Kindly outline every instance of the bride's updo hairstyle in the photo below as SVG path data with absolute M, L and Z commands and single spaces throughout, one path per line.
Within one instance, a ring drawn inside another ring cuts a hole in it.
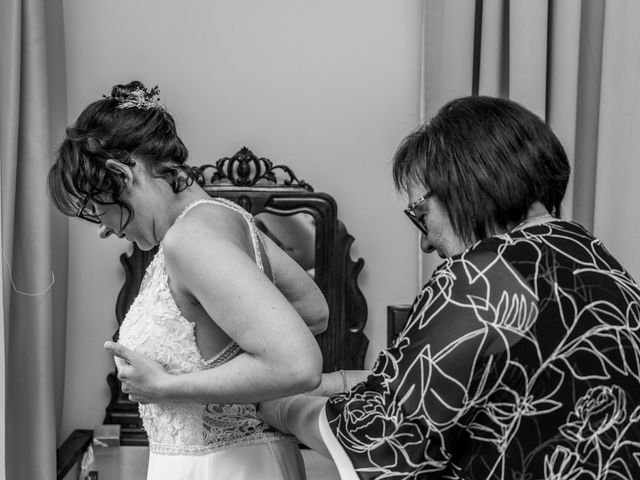
M 98 204 L 118 204 L 128 212 L 126 223 L 131 219 L 134 213 L 130 205 L 121 198 L 125 185 L 124 178 L 104 165 L 109 158 L 132 167 L 138 159 L 152 175 L 165 179 L 176 194 L 195 182 L 202 183 L 204 179 L 197 170 L 187 165 L 188 151 L 177 133 L 174 120 L 159 102 L 158 87 L 147 89 L 139 80 L 123 85 L 115 85 L 110 94 L 88 105 L 79 116 L 74 124 L 66 129 L 66 136 L 58 150 L 56 159 L 49 172 L 48 179 L 49 192 L 58 209 L 66 215 L 75 216 L 89 198 Z

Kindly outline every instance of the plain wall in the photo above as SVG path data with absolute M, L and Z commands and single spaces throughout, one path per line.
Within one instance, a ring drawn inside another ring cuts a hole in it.
M 365 265 L 358 282 L 368 302 L 369 314 L 365 331 L 370 341 L 366 362 L 370 367 L 386 338 L 386 305 L 411 302 L 418 288 L 417 234 L 402 212 L 407 200 L 396 194 L 392 186 L 390 160 L 400 140 L 418 125 L 421 41 L 422 0 L 267 0 L 135 0 L 64 0 L 69 124 L 87 103 L 110 93 L 111 85 L 138 79 L 150 87 L 159 83 L 162 101 L 175 118 L 193 164 L 209 163 L 247 146 L 259 156 L 290 166 L 298 177 L 337 199 L 338 215 L 355 239 L 351 252 L 353 258 L 364 258 Z M 119 239 L 99 240 L 96 227 L 86 222 L 69 221 L 70 254 L 65 398 L 60 443 L 74 428 L 91 428 L 102 421 L 109 398 L 106 377 L 114 364 L 101 345 L 116 331 L 115 302 L 124 277 L 118 256 L 131 247 Z

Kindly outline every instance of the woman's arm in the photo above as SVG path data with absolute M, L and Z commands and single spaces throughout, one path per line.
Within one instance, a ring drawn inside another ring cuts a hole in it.
M 315 396 L 303 394 L 260 403 L 258 413 L 261 419 L 269 425 L 285 433 L 293 434 L 302 443 L 326 457 L 332 458 L 322 438 L 319 428 L 319 419 L 328 398 L 320 396 Z
M 372 371 L 366 370 L 341 370 L 334 372 L 323 374 L 321 384 L 314 390 L 307 393 L 263 402 L 259 404 L 258 414 L 265 423 L 285 433 L 293 434 L 303 444 L 329 458 L 331 456 L 322 438 L 318 425 L 319 418 L 323 413 L 323 409 L 328 397 L 336 394 L 345 392 L 367 379 Z
M 170 276 L 171 288 L 195 299 L 223 331 L 240 346 L 243 352 L 232 360 L 215 368 L 182 375 L 171 375 L 164 372 L 160 365 L 120 345 L 109 345 L 108 349 L 128 363 L 119 369 L 124 391 L 130 394 L 131 399 L 142 403 L 157 402 L 253 403 L 311 390 L 320 383 L 322 358 L 317 342 L 294 307 L 257 267 L 253 259 L 237 238 L 243 238 L 240 232 L 234 232 L 238 222 L 229 221 L 229 225 L 221 225 L 218 218 L 215 226 L 195 213 L 180 223 L 180 230 L 171 230 L 163 242 L 166 266 Z
M 328 373 L 323 373 L 320 385 L 315 389 L 307 393 L 308 395 L 325 396 L 332 396 L 332 395 L 345 392 L 351 389 L 359 383 L 366 381 L 371 372 L 370 370 L 341 370 Z

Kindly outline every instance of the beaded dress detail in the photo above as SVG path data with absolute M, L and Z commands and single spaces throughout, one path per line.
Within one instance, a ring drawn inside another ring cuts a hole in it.
M 181 374 L 213 368 L 225 363 L 241 353 L 241 349 L 235 342 L 231 342 L 211 359 L 205 360 L 196 345 L 195 325 L 183 316 L 170 291 L 165 266 L 164 252 L 161 246 L 147 268 L 139 292 L 120 327 L 119 342 L 127 347 L 158 361 L 170 374 Z M 279 432 L 272 430 L 257 417 L 255 404 L 236 404 L 160 403 L 139 406 L 139 412 L 149 439 L 150 450 L 154 453 L 168 455 L 201 455 L 230 448 L 292 438 Z M 177 223 L 193 208 L 204 203 L 221 205 L 240 213 L 248 223 L 257 266 L 264 271 L 259 244 L 258 231 L 250 214 L 235 203 L 222 198 L 200 199 L 188 205 L 177 218 Z

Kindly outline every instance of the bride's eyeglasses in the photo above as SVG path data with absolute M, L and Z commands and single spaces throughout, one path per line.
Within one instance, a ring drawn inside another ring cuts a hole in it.
M 428 232 L 427 228 L 421 220 L 419 215 L 416 214 L 415 210 L 420 204 L 426 200 L 431 196 L 433 192 L 429 191 L 413 202 L 407 206 L 404 212 L 414 224 L 424 235 L 428 235 Z
M 100 217 L 96 214 L 94 206 L 88 207 L 87 205 L 92 195 L 91 193 L 85 196 L 75 216 L 83 219 L 92 223 L 99 224 L 101 223 Z

